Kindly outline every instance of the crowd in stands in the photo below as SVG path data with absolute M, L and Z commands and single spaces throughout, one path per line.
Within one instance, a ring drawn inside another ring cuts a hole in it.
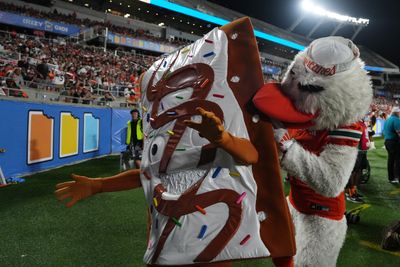
M 384 97 L 375 97 L 372 102 L 370 109 L 370 116 L 382 117 L 380 118 L 385 119 L 390 115 L 393 106 L 398 106 L 398 101 L 396 100 L 391 100 Z
M 0 10 L 33 17 L 40 18 L 52 21 L 61 22 L 87 28 L 91 27 L 95 27 L 108 28 L 110 32 L 121 34 L 125 36 L 134 37 L 138 37 L 144 40 L 155 41 L 159 43 L 167 43 L 179 46 L 183 45 L 188 43 L 180 40 L 174 39 L 167 40 L 167 39 L 152 35 L 150 32 L 142 29 L 135 30 L 131 28 L 117 26 L 112 24 L 109 22 L 103 22 L 86 19 L 81 19 L 77 17 L 76 13 L 64 14 L 57 11 L 55 8 L 53 12 L 43 12 L 38 10 L 23 6 L 19 6 L 11 4 L 0 2 Z
M 9 90 L 9 95 L 16 96 L 22 96 L 24 87 L 48 90 L 60 92 L 64 96 L 70 96 L 64 99 L 73 103 L 78 101 L 87 104 L 94 98 L 93 94 L 97 94 L 101 91 L 105 102 L 114 100 L 114 98 L 126 96 L 128 101 L 135 102 L 139 96 L 137 85 L 139 75 L 153 63 L 154 57 L 116 51 L 105 51 L 101 48 L 90 46 L 85 46 L 56 39 L 47 39 L 29 36 L 13 32 L 0 34 L 0 76 L 6 88 L 15 90 Z M 133 100 L 130 94 L 134 95 Z
M 386 83 L 383 90 L 388 93 L 388 94 L 392 96 L 396 96 L 397 99 L 400 95 L 400 85 L 399 81 L 391 80 L 389 81 L 391 82 Z M 393 79 L 392 77 L 391 79 Z

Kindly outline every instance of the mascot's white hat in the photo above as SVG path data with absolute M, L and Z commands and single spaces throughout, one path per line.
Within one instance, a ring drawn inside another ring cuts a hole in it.
M 317 39 L 311 43 L 306 52 L 306 56 L 304 60 L 304 65 L 308 70 L 313 72 L 318 75 L 331 76 L 337 73 L 343 72 L 351 68 L 359 56 L 359 50 L 357 47 L 351 40 L 336 36 Z

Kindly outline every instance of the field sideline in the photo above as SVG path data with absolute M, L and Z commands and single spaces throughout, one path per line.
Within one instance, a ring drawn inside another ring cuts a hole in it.
M 144 266 L 142 259 L 146 245 L 146 208 L 142 189 L 121 192 L 100 194 L 83 201 L 68 209 L 55 199 L 53 195 L 55 184 L 68 180 L 70 172 L 95 177 L 111 176 L 119 171 L 119 157 L 111 156 L 53 170 L 26 177 L 26 183 L 0 188 L 0 266 Z M 382 140 L 376 140 L 377 149 L 369 152 L 368 156 L 372 169 L 372 174 L 369 183 L 361 187 L 361 191 L 370 207 L 361 213 L 361 222 L 357 225 L 350 225 L 345 244 L 339 258 L 338 266 L 377 266 L 381 267 L 400 266 L 400 252 L 386 252 L 379 248 L 383 228 L 392 221 L 400 220 L 400 187 L 389 184 L 386 177 L 386 154 Z M 235 263 L 237 267 L 273 266 L 269 260 L 255 260 Z M 348 209 L 356 207 L 360 204 L 348 203 Z

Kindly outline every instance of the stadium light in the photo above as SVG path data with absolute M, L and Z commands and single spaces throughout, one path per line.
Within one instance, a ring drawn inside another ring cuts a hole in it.
M 306 11 L 317 15 L 320 16 L 326 17 L 337 20 L 341 22 L 345 22 L 358 25 L 365 25 L 365 26 L 369 24 L 369 19 L 361 18 L 357 18 L 345 15 L 344 15 L 329 11 L 320 6 L 319 6 L 312 2 L 307 0 L 303 0 L 301 4 L 302 9 Z

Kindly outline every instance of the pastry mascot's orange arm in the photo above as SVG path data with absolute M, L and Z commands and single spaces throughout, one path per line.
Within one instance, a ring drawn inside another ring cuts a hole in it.
M 136 188 L 141 187 L 140 178 L 140 170 L 137 169 L 133 170 L 129 170 L 111 177 L 105 178 L 90 178 L 83 176 L 72 174 L 73 181 L 66 182 L 55 185 L 57 190 L 55 192 L 57 199 L 62 200 L 69 198 L 71 198 L 71 200 L 65 204 L 69 207 L 73 206 L 77 201 L 81 200 L 98 193 L 105 192 L 111 192 L 127 190 Z

